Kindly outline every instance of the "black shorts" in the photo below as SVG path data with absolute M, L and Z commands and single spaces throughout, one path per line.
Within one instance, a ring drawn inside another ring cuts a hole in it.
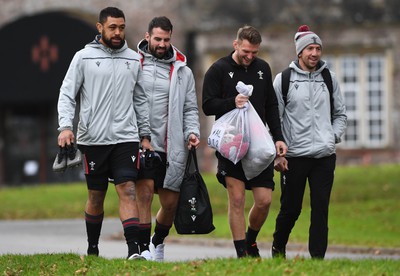
M 113 145 L 97 146 L 90 146 L 78 145 L 78 147 L 84 155 L 84 168 L 87 185 L 89 190 L 107 190 L 109 181 L 109 179 L 113 179 L 113 183 L 116 185 L 129 181 L 136 181 L 138 174 L 138 164 L 139 160 L 138 156 L 139 152 L 139 142 L 129 142 L 127 143 L 122 143 Z
M 162 160 L 162 163 L 158 166 L 154 168 L 148 168 L 140 167 L 139 169 L 138 180 L 143 179 L 153 179 L 154 183 L 155 189 L 159 188 L 163 188 L 163 185 L 166 174 L 166 153 L 161 152 L 157 151 L 157 152 L 160 156 Z
M 216 151 L 216 155 L 218 159 L 218 165 L 217 178 L 220 183 L 226 188 L 225 176 L 229 176 L 242 181 L 245 183 L 245 189 L 250 190 L 254 187 L 265 187 L 274 190 L 275 185 L 274 180 L 274 171 L 273 162 L 263 171 L 256 177 L 249 180 L 246 178 L 240 161 L 236 164 L 225 158 L 220 154 Z

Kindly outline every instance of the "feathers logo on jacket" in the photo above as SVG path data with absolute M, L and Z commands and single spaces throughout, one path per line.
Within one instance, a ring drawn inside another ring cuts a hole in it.
M 234 73 L 232 72 L 230 72 L 228 73 L 231 78 L 233 78 Z
M 263 79 L 263 74 L 264 74 L 261 70 L 256 73 L 259 75 L 259 79 Z

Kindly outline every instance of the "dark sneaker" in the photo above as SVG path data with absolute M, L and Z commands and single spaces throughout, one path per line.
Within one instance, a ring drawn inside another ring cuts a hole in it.
M 258 258 L 260 258 L 259 250 L 257 246 L 257 243 L 254 243 L 250 245 L 248 243 L 247 248 L 247 253 L 249 257 Z
M 54 172 L 64 172 L 67 166 L 67 152 L 66 147 L 59 147 L 59 153 L 57 154 L 52 168 Z
M 87 251 L 87 255 L 89 255 L 98 256 L 99 254 L 99 250 L 97 245 L 89 245 Z
M 71 145 L 66 147 L 67 153 L 67 167 L 74 167 L 78 166 L 82 164 L 82 155 L 79 149 L 77 149 L 72 143 Z
M 249 256 L 246 250 L 242 250 L 244 251 L 240 251 L 238 252 L 237 250 L 236 254 L 237 252 L 237 258 L 245 258 Z
M 285 249 L 279 249 L 273 246 L 272 245 L 271 253 L 273 258 L 281 258 L 285 259 L 286 258 L 286 254 Z

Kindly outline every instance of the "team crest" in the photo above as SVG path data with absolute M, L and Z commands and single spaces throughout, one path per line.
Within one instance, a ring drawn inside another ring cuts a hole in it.
M 96 163 L 92 161 L 89 163 L 90 169 L 92 171 L 96 170 L 94 169 L 96 168 L 94 168 Z

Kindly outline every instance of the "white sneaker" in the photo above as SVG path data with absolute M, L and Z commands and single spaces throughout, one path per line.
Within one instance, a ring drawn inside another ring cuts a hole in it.
M 128 260 L 145 260 L 145 258 L 139 254 L 137 253 L 136 253 L 132 254 L 132 255 L 128 257 Z
M 145 250 L 140 254 L 145 260 L 150 261 L 154 260 L 153 259 L 151 252 L 149 250 Z
M 154 261 L 161 262 L 165 261 L 164 260 L 164 250 L 165 244 L 159 244 L 156 248 L 152 242 L 150 242 L 149 247 L 151 253 Z

